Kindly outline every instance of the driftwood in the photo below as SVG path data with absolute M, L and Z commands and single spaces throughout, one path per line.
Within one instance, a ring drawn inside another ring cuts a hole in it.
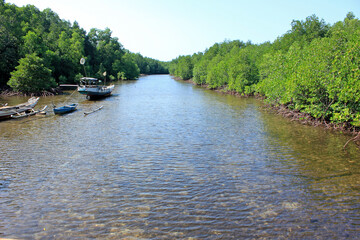
M 95 112 L 102 109 L 103 107 L 104 106 L 100 106 L 100 107 L 92 111 L 88 112 L 84 112 L 85 115 L 87 115 Z

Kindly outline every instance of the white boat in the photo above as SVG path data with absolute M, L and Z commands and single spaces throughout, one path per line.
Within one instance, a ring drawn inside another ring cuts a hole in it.
M 104 97 L 111 95 L 112 92 L 114 88 L 114 85 L 107 86 L 100 83 L 102 82 L 96 78 L 86 77 L 82 77 L 84 78 L 81 78 L 80 84 L 78 87 L 78 92 L 85 95 L 91 99 L 99 98 Z
M 13 106 L 8 106 L 0 107 L 0 119 L 12 118 L 10 117 L 13 115 L 17 115 L 24 112 L 31 112 L 35 106 L 38 102 L 40 98 L 38 97 L 33 97 L 29 99 L 28 102 L 20 104 Z

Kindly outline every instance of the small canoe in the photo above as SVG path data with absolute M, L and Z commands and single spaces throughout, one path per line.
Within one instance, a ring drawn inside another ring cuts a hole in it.
M 39 97 L 33 97 L 29 99 L 28 102 L 16 105 L 17 106 L 8 106 L 6 103 L 5 106 L 0 107 L 0 119 L 4 119 L 11 118 L 12 115 L 16 115 L 24 112 L 28 112 L 32 110 L 35 106 L 39 100 Z
M 37 112 L 33 109 L 30 110 L 22 113 L 16 113 L 18 114 L 11 115 L 11 119 L 12 118 L 16 119 L 21 118 L 35 115 Z
M 76 110 L 76 108 L 78 104 L 75 103 L 75 104 L 66 105 L 61 107 L 56 108 L 55 106 L 54 109 L 53 108 L 55 114 L 63 114 L 71 112 L 75 110 Z
M 11 115 L 11 118 L 17 119 L 20 118 L 31 116 L 38 114 L 44 115 L 46 114 L 45 109 L 47 108 L 47 104 L 43 109 L 39 110 L 36 110 L 36 111 L 33 109 L 30 110 L 22 113 L 18 113 L 13 115 Z

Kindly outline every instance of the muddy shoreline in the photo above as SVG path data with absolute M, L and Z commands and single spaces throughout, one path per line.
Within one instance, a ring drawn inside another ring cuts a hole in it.
M 49 91 L 43 91 L 35 93 L 26 93 L 14 91 L 10 88 L 4 88 L 0 89 L 0 96 L 5 97 L 20 96 L 31 97 L 36 96 L 41 97 L 52 96 L 60 94 L 64 93 L 63 92 L 60 88 L 61 87 L 56 87 L 58 88 L 54 88 Z

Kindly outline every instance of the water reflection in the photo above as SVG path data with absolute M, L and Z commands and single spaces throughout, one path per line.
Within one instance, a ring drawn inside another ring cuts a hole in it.
M 358 235 L 359 215 L 359 157 L 356 148 L 350 148 L 349 152 L 342 152 L 341 148 L 346 139 L 340 135 L 294 123 L 262 110 L 261 103 L 253 99 L 244 99 L 223 95 L 184 83 L 174 81 L 167 76 L 148 76 L 132 82 L 118 83 L 113 96 L 98 102 L 86 101 L 82 95 L 74 94 L 71 101 L 79 102 L 78 111 L 62 116 L 37 117 L 0 123 L 0 237 L 13 238 L 52 238 L 56 239 L 73 238 L 98 238 L 111 239 L 128 238 L 159 239 L 298 238 L 354 238 Z M 41 99 L 40 105 L 65 102 L 67 95 Z M 82 113 L 104 104 L 103 110 L 87 116 Z

